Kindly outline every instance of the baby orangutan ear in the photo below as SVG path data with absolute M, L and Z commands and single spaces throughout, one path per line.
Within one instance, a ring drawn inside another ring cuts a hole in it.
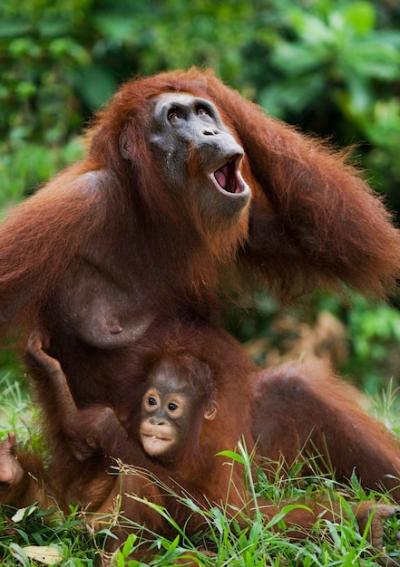
M 211 403 L 207 405 L 204 415 L 204 417 L 206 420 L 210 420 L 210 421 L 215 419 L 217 412 L 217 406 L 216 402 L 211 402 Z

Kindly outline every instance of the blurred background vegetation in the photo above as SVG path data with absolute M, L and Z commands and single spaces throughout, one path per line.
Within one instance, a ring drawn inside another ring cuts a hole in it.
M 315 134 L 327 137 L 338 147 L 353 145 L 354 160 L 366 170 L 366 176 L 371 185 L 382 194 L 398 219 L 400 215 L 400 3 L 396 0 L 367 1 L 327 0 L 150 0 L 1 0 L 0 5 L 0 210 L 2 214 L 66 164 L 82 155 L 81 133 L 93 112 L 105 103 L 121 82 L 136 75 L 195 65 L 210 67 L 225 81 L 262 105 L 268 112 Z M 261 362 L 274 363 L 288 356 L 302 356 L 309 352 L 330 358 L 340 370 L 360 383 L 370 392 L 400 378 L 400 331 L 399 298 L 393 297 L 390 304 L 373 303 L 353 294 L 339 298 L 319 292 L 293 308 L 284 308 L 268 295 L 256 296 L 254 305 L 244 310 L 231 310 L 226 315 L 227 325 L 248 347 L 252 355 Z M 2 372 L 17 372 L 9 353 L 3 352 L 1 362 Z

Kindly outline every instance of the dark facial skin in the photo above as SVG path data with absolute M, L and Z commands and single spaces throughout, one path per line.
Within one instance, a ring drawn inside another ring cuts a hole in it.
M 196 197 L 201 211 L 206 215 L 224 212 L 232 214 L 239 212 L 248 204 L 251 193 L 241 174 L 240 169 L 244 151 L 224 124 L 215 106 L 208 100 L 184 93 L 167 93 L 155 98 L 153 129 L 149 140 L 164 167 L 165 179 L 171 190 L 186 194 L 189 190 Z M 188 165 L 191 159 L 196 160 L 197 176 L 188 175 Z
M 198 416 L 198 412 L 202 411 L 202 418 L 209 420 L 215 419 L 216 409 L 215 403 L 200 404 L 200 396 L 172 364 L 166 362 L 159 366 L 155 374 L 149 378 L 149 386 L 142 400 L 141 419 L 139 434 L 144 451 L 150 456 L 169 460 L 173 460 L 184 446 Z

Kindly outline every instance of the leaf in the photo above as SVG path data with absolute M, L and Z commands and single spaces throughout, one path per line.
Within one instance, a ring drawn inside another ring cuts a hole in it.
M 219 533 L 219 534 L 223 534 L 225 525 L 226 525 L 226 519 L 219 508 L 215 507 L 211 508 L 210 513 L 212 513 L 213 518 L 213 522 Z
M 275 50 L 272 56 L 272 61 L 274 65 L 283 70 L 289 75 L 294 75 L 307 72 L 313 70 L 327 59 L 329 52 L 324 44 L 322 43 L 312 49 L 306 43 L 300 44 L 291 43 L 284 41 L 276 45 Z
M 217 453 L 217 457 L 218 456 L 226 457 L 243 465 L 245 464 L 245 461 L 243 457 L 237 453 L 233 451 L 225 450 L 227 451 L 222 451 Z
M 60 563 L 63 559 L 62 555 L 58 549 L 54 547 L 46 546 L 27 546 L 22 548 L 27 557 L 45 565 L 55 565 Z
M 376 17 L 375 8 L 371 3 L 359 1 L 361 2 L 353 2 L 344 8 L 342 13 L 347 24 L 349 24 L 352 29 L 361 35 L 365 35 L 374 29 Z
M 11 543 L 9 547 L 12 556 L 24 567 L 29 567 L 29 560 L 24 551 L 18 544 L 12 543 Z
M 18 509 L 15 514 L 11 517 L 11 519 L 14 523 L 18 523 L 24 519 L 32 514 L 37 508 L 37 506 L 29 506 L 27 507 Z
M 122 554 L 124 558 L 128 558 L 131 553 L 132 553 L 137 537 L 135 534 L 130 534 L 127 538 L 121 550 Z
M 314 45 L 319 45 L 322 43 L 330 43 L 332 39 L 332 31 L 319 17 L 312 14 L 300 11 L 297 9 L 289 13 L 289 19 L 294 29 L 302 38 L 306 43 Z
M 168 521 L 175 529 L 179 533 L 184 536 L 184 534 L 182 530 L 172 517 L 171 517 L 166 509 L 162 506 L 157 504 L 150 501 L 145 498 L 141 498 L 133 494 L 127 493 L 126 494 L 127 497 L 132 499 L 145 505 L 156 512 L 162 517 Z

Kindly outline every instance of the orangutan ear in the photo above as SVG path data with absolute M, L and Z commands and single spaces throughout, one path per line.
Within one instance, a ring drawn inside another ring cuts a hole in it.
M 212 402 L 208 404 L 205 411 L 204 416 L 205 419 L 211 421 L 215 419 L 217 412 L 217 406 L 216 402 Z
M 120 153 L 123 159 L 128 160 L 132 159 L 132 143 L 131 139 L 129 135 L 129 125 L 126 125 L 120 135 L 119 140 L 119 147 Z

